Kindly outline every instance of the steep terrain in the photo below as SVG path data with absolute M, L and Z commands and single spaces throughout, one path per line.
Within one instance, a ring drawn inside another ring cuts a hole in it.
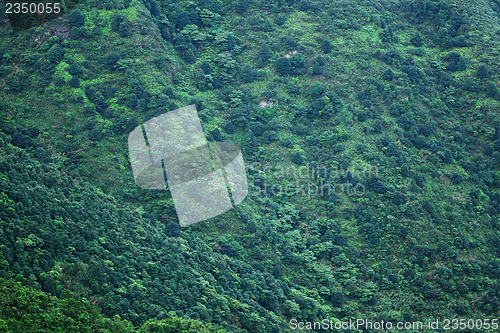
M 97 319 L 93 322 L 63 311 L 64 319 L 37 318 L 48 326 L 73 320 L 83 327 L 93 325 L 104 331 L 159 330 L 158 326 L 203 326 L 205 330 L 252 331 L 287 331 L 290 318 L 306 321 L 365 319 L 392 321 L 426 321 L 433 318 L 496 318 L 499 313 L 500 244 L 498 214 L 500 207 L 500 115 L 499 68 L 500 3 L 496 0 L 334 1 L 223 1 L 81 0 L 75 10 L 52 22 L 21 32 L 10 32 L 5 20 L 0 25 L 0 224 L 0 276 L 4 287 L 37 299 L 50 299 L 50 308 L 68 309 L 74 302 Z M 209 141 L 232 141 L 242 146 L 251 193 L 239 207 L 207 221 L 180 230 L 170 193 L 136 187 L 128 158 L 127 133 L 154 116 L 195 103 Z M 11 303 L 5 301 L 0 310 L 0 327 L 19 331 Z

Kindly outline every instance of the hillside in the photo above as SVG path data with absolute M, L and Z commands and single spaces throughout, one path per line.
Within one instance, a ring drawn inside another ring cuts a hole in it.
M 0 249 L 1 288 L 10 288 L 44 304 L 50 298 L 49 314 L 36 323 L 54 331 L 66 322 L 103 331 L 160 331 L 162 325 L 174 331 L 289 332 L 291 319 L 306 321 L 365 319 L 408 322 L 447 318 L 498 318 L 500 306 L 500 223 L 500 91 L 500 1 L 445 0 L 383 1 L 270 0 L 256 1 L 82 0 L 68 13 L 41 26 L 13 33 L 5 16 L 0 18 Z M 170 192 L 141 189 L 135 184 L 128 155 L 127 136 L 134 128 L 155 116 L 195 103 L 208 141 L 230 141 L 241 145 L 251 191 L 242 204 L 216 218 L 180 229 Z M 6 301 L 0 307 L 0 330 L 24 331 L 11 310 L 13 305 Z M 72 315 L 72 306 L 84 308 L 96 321 Z

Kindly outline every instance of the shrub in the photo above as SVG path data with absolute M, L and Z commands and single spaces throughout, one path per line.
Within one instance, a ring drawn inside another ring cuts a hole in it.
M 388 81 L 392 81 L 394 78 L 395 77 L 393 71 L 391 69 L 387 69 L 383 74 L 383 76 L 382 76 L 384 80 Z
M 303 163 L 303 159 L 299 152 L 293 152 L 291 156 L 291 160 L 294 164 L 301 165 Z
M 292 73 L 292 66 L 289 58 L 278 58 L 275 62 L 275 68 L 278 73 L 278 74 L 283 76 L 288 75 Z
M 83 26 L 85 22 L 85 18 L 83 14 L 77 9 L 70 14 L 70 25 L 75 27 L 79 27 Z
M 64 51 L 59 44 L 55 44 L 48 50 L 47 55 L 47 57 L 49 61 L 53 64 L 56 64 L 60 62 L 63 58 L 65 53 Z
M 477 77 L 481 79 L 485 79 L 490 77 L 490 73 L 486 65 L 483 64 L 479 66 L 476 73 Z
M 261 122 L 257 121 L 249 123 L 249 128 L 253 133 L 253 134 L 257 137 L 261 136 L 264 132 L 265 131 L 265 127 Z
M 497 87 L 493 82 L 489 82 L 486 89 L 486 94 L 488 97 L 495 98 L 499 96 L 499 91 Z

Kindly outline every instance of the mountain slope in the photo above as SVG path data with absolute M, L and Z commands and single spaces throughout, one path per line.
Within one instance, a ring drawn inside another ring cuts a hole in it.
M 3 118 L 2 180 L 4 256 L 2 276 L 58 296 L 65 288 L 95 299 L 102 312 L 111 319 L 116 313 L 138 326 L 149 319 L 180 316 L 217 324 L 236 331 L 286 330 L 286 322 L 293 318 L 307 320 L 368 318 L 411 321 L 442 317 L 492 318 L 498 315 L 499 270 L 500 148 L 498 37 L 499 1 L 248 1 L 88 1 L 80 3 L 75 11 L 45 26 L 0 38 L 0 106 Z M 179 232 L 173 203 L 168 192 L 139 189 L 135 184 L 128 159 L 127 134 L 137 126 L 155 116 L 188 104 L 196 104 L 208 140 L 237 142 L 242 147 L 251 189 L 248 198 L 234 210 Z

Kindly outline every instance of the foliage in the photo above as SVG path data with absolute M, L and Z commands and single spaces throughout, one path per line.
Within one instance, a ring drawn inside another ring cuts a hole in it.
M 498 1 L 413 0 L 409 1 L 199 1 L 144 0 L 140 1 L 88 0 L 67 15 L 25 32 L 10 33 L 8 25 L 0 25 L 0 246 L 0 270 L 2 297 L 0 330 L 22 331 L 21 321 L 33 322 L 35 329 L 61 331 L 180 331 L 286 332 L 290 318 L 312 321 L 386 318 L 409 321 L 436 318 L 482 318 L 498 315 L 500 138 L 498 75 Z M 142 189 L 135 184 L 128 157 L 127 136 L 137 126 L 155 116 L 195 103 L 208 140 L 238 142 L 248 169 L 249 194 L 243 203 L 218 217 L 183 229 L 179 226 L 170 192 Z M 339 185 L 358 186 L 362 194 L 327 190 Z M 16 299 L 22 300 L 23 311 L 13 309 Z

